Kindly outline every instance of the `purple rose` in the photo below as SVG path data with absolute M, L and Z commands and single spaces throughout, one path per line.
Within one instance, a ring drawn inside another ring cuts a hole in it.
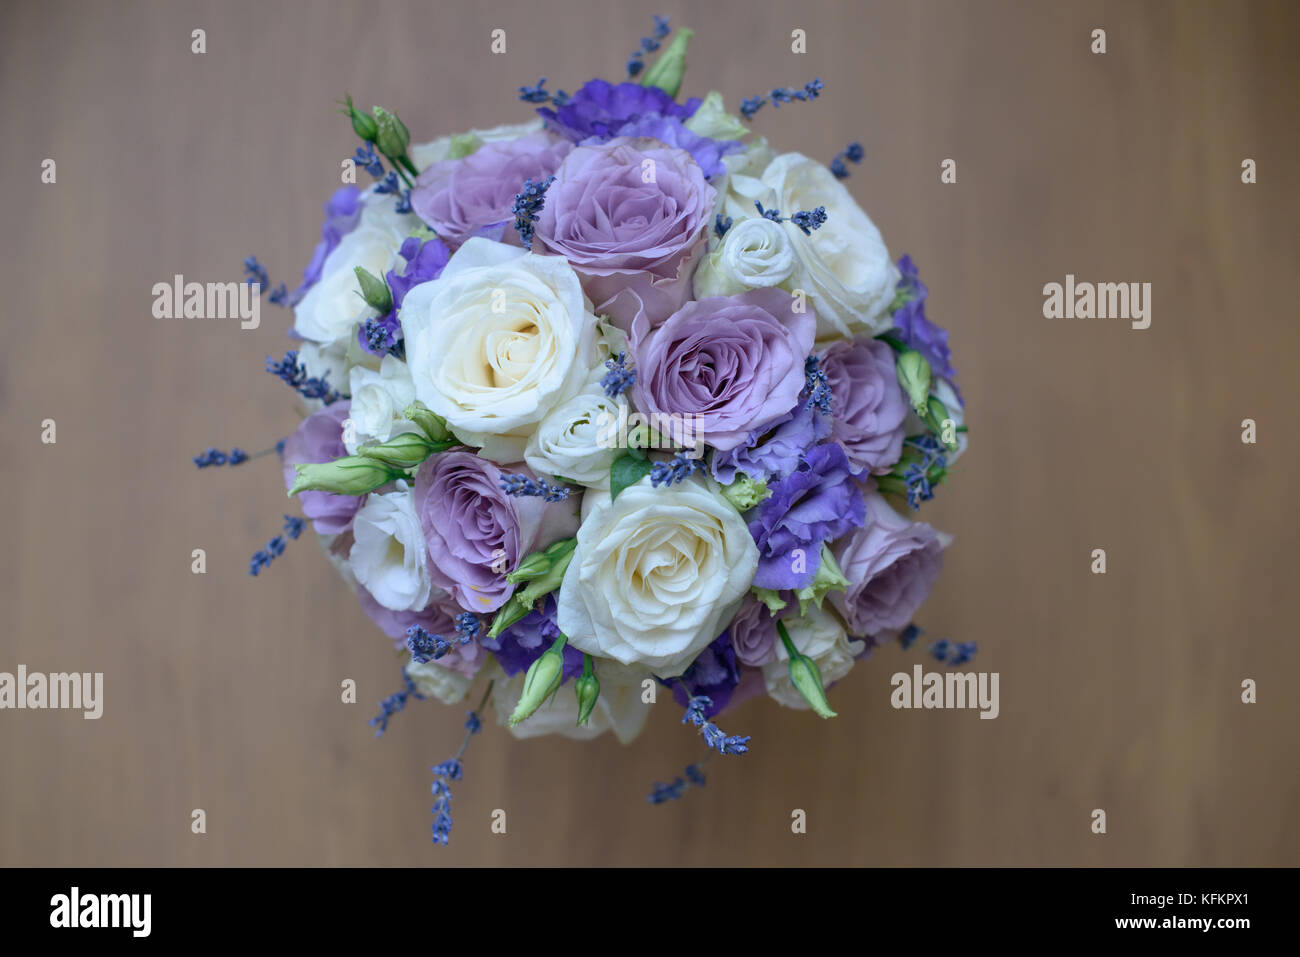
M 437 661 L 442 665 L 470 677 L 475 675 L 486 659 L 477 640 L 462 645 L 456 632 L 455 615 L 461 611 L 457 606 L 447 607 L 447 603 L 433 602 L 421 611 L 394 611 L 383 606 L 362 586 L 358 586 L 357 595 L 363 611 L 400 648 L 406 648 L 407 630 L 413 626 L 423 627 L 430 635 L 441 635 L 453 644 L 453 649 Z
M 760 667 L 776 659 L 777 634 L 775 622 L 766 605 L 749 595 L 744 600 L 728 628 L 737 659 L 741 664 L 753 667 Z
M 825 443 L 810 450 L 798 468 L 769 487 L 773 494 L 750 512 L 749 529 L 759 548 L 759 563 L 752 586 L 779 590 L 803 588 L 811 584 L 820 566 L 822 543 L 842 536 L 863 523 L 865 516 L 863 497 L 854 479 L 844 450 L 836 443 Z
M 650 139 L 617 138 L 604 144 L 576 147 L 557 169 L 536 224 L 535 249 L 565 257 L 583 281 L 583 288 L 596 307 L 594 312 L 611 316 L 626 332 L 639 310 L 655 325 L 682 305 L 691 296 L 691 278 L 707 243 L 707 230 L 716 194 L 697 163 L 684 151 Z
M 504 578 L 528 552 L 576 532 L 575 502 L 548 504 L 536 497 L 507 495 L 500 487 L 501 470 L 493 463 L 467 451 L 452 451 L 433 455 L 418 469 L 414 484 L 414 505 L 424 533 L 428 552 L 430 576 L 434 584 L 450 593 L 461 608 L 479 614 L 499 609 L 516 587 Z
M 349 455 L 343 441 L 343 425 L 349 416 L 350 400 L 334 402 L 304 419 L 294 433 L 286 439 L 282 459 L 286 490 L 292 486 L 298 476 L 293 465 L 330 462 Z M 328 535 L 339 534 L 349 529 L 356 513 L 361 506 L 364 496 L 350 496 L 318 491 L 304 491 L 297 496 L 303 514 L 313 520 L 317 532 Z
M 509 677 L 524 671 L 552 645 L 560 633 L 555 621 L 556 605 L 554 595 L 547 595 L 543 603 L 504 631 L 495 639 L 485 637 L 481 639 L 482 646 L 493 652 L 505 673 Z M 562 682 L 581 673 L 584 666 L 584 654 L 567 642 L 562 650 L 563 663 Z
M 900 629 L 909 624 L 931 589 L 940 572 L 942 547 L 937 533 L 928 524 L 911 522 L 894 511 L 881 495 L 873 492 L 866 497 L 866 521 L 860 529 L 831 547 L 849 585 L 844 593 L 832 591 L 828 597 L 841 614 L 853 635 L 872 636 L 882 631 Z
M 796 312 L 794 299 L 783 290 L 765 287 L 729 297 L 712 297 L 687 303 L 656 328 L 647 330 L 647 319 L 639 317 L 633 331 L 633 350 L 638 374 L 633 393 L 642 412 L 674 415 L 669 430 L 680 444 L 689 444 L 688 428 L 715 448 L 726 451 L 746 443 L 752 429 L 792 411 L 805 384 L 805 359 L 812 348 L 816 324 L 811 311 Z
M 593 79 L 584 85 L 561 106 L 554 110 L 544 106 L 536 111 L 546 120 L 547 126 L 576 143 L 591 137 L 610 138 L 621 135 L 625 126 L 643 118 L 669 117 L 684 120 L 692 116 L 702 102 L 696 97 L 680 105 L 664 90 L 631 82 L 612 84 L 602 79 Z
M 919 273 L 910 256 L 905 255 L 897 262 L 901 274 L 896 289 L 905 296 L 905 301 L 893 315 L 894 332 L 906 345 L 920 352 L 929 364 L 934 375 L 950 380 L 955 385 L 956 370 L 952 366 L 947 331 L 927 319 L 925 312 L 925 301 L 928 295 L 928 288 L 919 278 Z
M 463 158 L 434 163 L 420 173 L 411 195 L 411 204 L 415 213 L 451 247 L 455 248 L 474 235 L 483 235 L 498 241 L 505 239 L 518 245 L 518 235 L 513 226 L 512 202 L 527 180 L 543 180 L 553 173 L 573 145 L 567 140 L 547 132 L 537 132 L 513 140 L 487 143 Z
M 311 261 L 304 270 L 301 284 L 290 296 L 290 305 L 294 305 L 319 281 L 324 261 L 338 245 L 342 238 L 353 230 L 360 220 L 362 191 L 354 185 L 346 185 L 335 191 L 324 207 L 325 218 L 321 228 L 322 239 L 315 249 Z
M 909 406 L 898 380 L 893 351 L 887 344 L 876 340 L 854 339 L 835 342 L 823 353 L 820 365 L 832 390 L 833 439 L 844 447 L 850 462 L 856 472 L 887 473 L 899 459 L 905 435 L 904 424 Z
M 777 478 L 796 469 L 805 455 L 812 447 L 828 438 L 831 433 L 831 418 L 801 400 L 793 410 L 775 421 L 750 432 L 743 443 L 728 451 L 715 451 L 710 462 L 713 476 L 722 484 L 730 484 L 741 473 L 756 481 Z

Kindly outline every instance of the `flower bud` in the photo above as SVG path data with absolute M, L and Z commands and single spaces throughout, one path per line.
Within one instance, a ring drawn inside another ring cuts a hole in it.
M 515 570 L 507 575 L 507 580 L 513 583 L 528 581 L 528 586 L 522 591 L 539 598 L 560 586 L 576 546 L 576 538 L 571 537 L 554 543 L 543 551 L 530 554 L 523 559 Z
M 656 87 L 664 91 L 671 97 L 675 98 L 680 88 L 686 68 L 686 53 L 689 42 L 693 35 L 693 30 L 683 27 L 678 30 L 672 42 L 659 58 L 645 73 L 640 85 L 648 87 Z
M 363 140 L 367 142 L 374 142 L 377 132 L 377 125 L 372 117 L 355 109 L 350 96 L 345 96 L 345 102 L 346 108 L 342 112 L 350 118 L 355 133 Z
M 552 695 L 556 692 L 563 678 L 563 648 L 566 641 L 565 635 L 561 634 L 550 648 L 531 664 L 525 676 L 524 685 L 519 702 L 509 719 L 509 724 L 513 727 L 529 717 Z
M 360 286 L 361 294 L 366 303 L 383 315 L 391 311 L 393 303 L 392 295 L 385 281 L 374 275 L 361 266 L 355 266 L 354 270 Z
M 440 442 L 449 438 L 450 434 L 443 418 L 430 410 L 420 402 L 416 401 L 407 407 L 402 413 L 404 418 L 420 427 L 429 439 Z
M 959 446 L 956 438 L 955 427 L 951 430 L 945 428 L 945 422 L 952 422 L 947 406 L 936 396 L 932 395 L 928 398 L 927 413 L 923 418 L 926 424 L 949 451 L 955 451 Z
M 770 496 L 771 492 L 764 480 L 756 481 L 741 473 L 733 482 L 721 489 L 722 495 L 738 510 L 743 512 L 755 506 Z
M 777 630 L 789 657 L 789 675 L 794 686 L 808 703 L 815 713 L 824 718 L 835 717 L 836 713 L 830 708 L 823 686 L 819 670 L 814 660 L 796 650 L 783 622 L 777 619 Z
M 531 603 L 525 602 L 520 591 L 516 591 L 498 611 L 488 632 L 487 638 L 495 639 L 506 629 L 526 616 L 532 609 Z
M 897 355 L 897 374 L 898 380 L 918 416 L 924 418 L 927 412 L 932 369 L 926 359 L 916 350 L 908 349 Z
M 443 451 L 449 446 L 446 442 L 433 442 L 421 435 L 413 432 L 406 432 L 398 435 L 381 444 L 358 449 L 358 455 L 400 469 L 408 469 L 419 465 L 436 452 Z
M 372 111 L 377 129 L 377 133 L 374 140 L 379 150 L 386 155 L 393 158 L 404 156 L 410 141 L 409 131 L 396 115 L 379 106 L 374 106 Z
M 359 496 L 374 490 L 396 479 L 405 477 L 404 473 L 373 459 L 357 456 L 351 456 L 325 463 L 306 463 L 296 464 L 297 478 L 287 494 L 291 497 L 303 491 L 323 491 L 339 494 Z
M 800 615 L 805 614 L 809 603 L 813 603 L 820 609 L 826 594 L 832 590 L 845 590 L 850 583 L 844 575 L 828 545 L 823 541 L 821 548 L 821 562 L 811 584 L 794 592 L 800 603 Z
M 600 689 L 599 682 L 594 670 L 594 666 L 590 655 L 584 655 L 584 671 L 575 681 L 575 689 L 578 705 L 577 725 L 587 725 L 598 698 Z

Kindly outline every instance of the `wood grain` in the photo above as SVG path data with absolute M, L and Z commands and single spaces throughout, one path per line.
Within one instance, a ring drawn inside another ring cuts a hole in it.
M 661 808 L 645 804 L 648 787 L 699 756 L 700 746 L 666 705 L 635 744 L 515 741 L 493 724 L 469 751 L 450 849 L 429 846 L 429 766 L 455 750 L 463 711 L 412 706 L 378 742 L 366 725 L 373 703 L 396 689 L 397 663 L 310 540 L 297 542 L 259 579 L 245 565 L 288 511 L 272 460 L 197 473 L 188 458 L 208 445 L 264 448 L 295 423 L 285 389 L 261 371 L 264 355 L 283 351 L 286 316 L 268 307 L 261 328 L 151 317 L 151 286 L 178 273 L 203 281 L 237 279 L 243 256 L 255 251 L 280 282 L 301 270 L 352 136 L 331 102 L 345 93 L 399 110 L 418 138 L 527 118 L 515 88 L 543 76 L 570 90 L 592 74 L 616 75 L 650 21 L 643 4 L 542 3 L 71 3 L 9 1 L 0 13 L 0 179 L 4 192 L 2 407 L 6 444 L 0 475 L 10 512 L 0 561 L 1 669 L 104 671 L 105 714 L 0 711 L 0 864 L 1277 865 L 1300 863 L 1296 550 L 1297 152 L 1296 6 L 1285 3 L 666 2 L 662 11 L 697 29 L 686 92 L 740 96 L 821 76 L 823 99 L 764 111 L 756 123 L 777 145 L 827 160 L 854 138 L 868 150 L 849 183 L 896 253 L 912 253 L 931 289 L 931 315 L 950 328 L 974 445 L 924 515 L 957 538 L 922 620 L 930 636 L 979 641 L 978 668 L 1001 673 L 1001 716 L 891 710 L 889 676 L 922 656 L 885 648 L 832 692 L 841 717 L 829 723 L 758 700 L 727 714 L 727 729 L 754 735 L 751 755 L 712 763 L 708 789 Z M 1070 273 L 1087 280 L 1152 282 L 1153 325 L 1043 319 L 1041 287 Z M 342 679 L 358 681 L 360 704 L 339 703 Z M 1091 549 L 1107 549 L 1108 574 L 1089 573 Z M 507 30 L 508 53 L 489 55 L 489 32 Z M 207 575 L 190 574 L 191 549 L 207 549 Z M 1259 681 L 1259 703 L 1239 702 L 1241 680 Z M 942 159 L 958 160 L 958 184 L 940 184 Z M 1107 810 L 1109 833 L 1090 833 L 1091 809 Z M 789 52 L 794 27 L 808 31 L 808 54 Z M 1108 53 L 1088 51 L 1093 28 L 1107 29 Z M 190 833 L 191 808 L 207 811 L 207 834 Z M 1258 445 L 1239 441 L 1245 417 L 1258 421 Z M 793 808 L 808 812 L 808 834 L 790 833 Z M 488 831 L 495 808 L 508 811 L 507 835 Z M 1239 181 L 1245 157 L 1258 161 L 1258 184 Z M 40 444 L 44 418 L 57 420 L 57 445 Z M 57 160 L 57 184 L 39 182 L 45 157 Z M 192 29 L 206 29 L 207 53 L 190 53 Z

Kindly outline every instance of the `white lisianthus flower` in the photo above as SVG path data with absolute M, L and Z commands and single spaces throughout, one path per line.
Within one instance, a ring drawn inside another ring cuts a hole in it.
M 354 542 L 348 558 L 357 581 L 368 590 L 378 603 L 394 611 L 417 611 L 425 608 L 433 595 L 434 587 L 428 571 L 427 549 L 422 529 L 414 508 L 413 498 L 404 481 L 399 481 L 395 492 L 369 495 L 353 521 Z
M 572 679 L 562 685 L 556 695 L 525 720 L 511 728 L 508 721 L 522 695 L 525 673 L 521 672 L 509 679 L 497 678 L 493 692 L 493 704 L 499 723 L 517 738 L 524 739 L 553 733 L 580 740 L 589 740 L 611 730 L 622 744 L 626 744 L 639 735 L 653 706 L 641 700 L 641 682 L 651 677 L 649 671 L 625 667 L 614 661 L 596 658 L 592 661 L 601 688 L 595 706 L 586 725 L 577 725 L 578 703 Z
M 294 329 L 305 338 L 320 343 L 332 343 L 354 334 L 360 321 L 372 310 L 360 296 L 355 267 L 359 266 L 381 278 L 397 264 L 401 245 L 414 221 L 410 216 L 396 214 L 394 197 L 367 193 L 357 227 L 342 238 L 323 263 L 319 280 L 295 307 Z
M 800 653 L 812 659 L 817 665 L 824 688 L 848 674 L 866 643 L 851 640 L 837 617 L 828 610 L 811 606 L 803 617 L 781 619 L 787 628 L 791 641 Z M 784 706 L 797 709 L 806 709 L 810 706 L 789 678 L 789 656 L 782 641 L 778 638 L 775 644 L 776 658 L 762 668 L 764 680 L 769 695 Z
M 349 377 L 351 400 L 349 416 L 355 428 L 344 431 L 344 441 L 349 452 L 355 454 L 358 447 L 370 440 L 384 442 L 396 434 L 419 431 L 418 427 L 404 418 L 401 413 L 415 400 L 415 389 L 409 370 L 405 363 L 393 356 L 384 356 L 378 371 L 359 366 L 352 367 Z
M 771 193 L 763 206 L 777 209 L 787 219 L 795 213 L 825 206 L 827 221 L 807 235 L 790 221 L 782 224 L 798 259 L 798 266 L 784 288 L 804 291 L 817 318 L 818 341 L 862 335 L 875 336 L 888 330 L 893 325 L 888 311 L 900 275 L 877 228 L 846 188 L 824 164 L 795 152 L 778 155 L 764 170 L 760 179 Z
M 969 444 L 968 433 L 955 431 L 964 424 L 964 409 L 951 382 L 943 378 L 934 378 L 930 392 L 944 403 L 953 424 L 957 448 L 952 451 L 944 451 L 947 466 L 953 465 L 964 452 Z M 929 434 L 929 428 L 910 408 L 905 421 L 905 430 L 908 435 Z
M 755 288 L 777 286 L 788 280 L 796 267 L 796 258 L 790 241 L 783 226 L 763 217 L 755 217 L 736 222 L 725 234 L 718 247 L 701 262 L 694 277 L 694 290 L 696 298 L 733 295 Z
M 449 705 L 462 701 L 467 695 L 473 679 L 462 674 L 433 660 L 418 664 L 412 657 L 406 666 L 405 671 L 421 695 L 434 698 L 444 704 Z
M 692 478 L 676 485 L 654 488 L 647 477 L 611 501 L 607 493 L 589 492 L 583 498 L 596 500 L 589 510 L 584 500 L 584 520 L 577 533 L 577 544 L 559 591 L 557 624 L 573 646 L 586 653 L 645 668 L 664 678 L 680 675 L 704 647 L 718 637 L 753 581 L 759 552 L 741 516 L 709 479 Z
M 558 404 L 577 393 L 594 358 L 595 319 L 575 273 L 563 258 L 539 255 L 476 236 L 465 242 L 449 261 L 440 278 L 414 287 L 405 297 L 400 314 L 417 399 L 443 418 L 462 441 L 482 448 L 482 455 L 498 462 L 519 462 L 536 425 Z
M 555 475 L 584 486 L 608 489 L 610 466 L 624 452 L 613 433 L 614 423 L 627 420 L 626 400 L 621 396 L 613 398 L 606 395 L 599 382 L 607 370 L 602 365 L 591 371 L 582 391 L 553 408 L 539 424 L 529 441 L 523 459 L 538 475 Z

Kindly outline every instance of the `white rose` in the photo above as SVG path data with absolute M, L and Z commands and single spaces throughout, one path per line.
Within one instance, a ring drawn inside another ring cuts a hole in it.
M 408 147 L 408 154 L 417 169 L 422 170 L 436 162 L 440 162 L 449 158 L 454 139 L 479 145 L 484 143 L 516 139 L 542 129 L 543 121 L 539 117 L 522 124 L 506 124 L 486 130 L 471 130 L 457 137 L 445 136 L 423 144 L 413 144 Z
M 493 690 L 493 704 L 499 723 L 520 739 L 535 737 L 553 733 L 581 740 L 590 740 L 611 729 L 621 743 L 627 744 L 641 732 L 652 706 L 641 700 L 641 681 L 651 677 L 647 671 L 627 668 L 609 659 L 594 659 L 594 667 L 600 686 L 599 697 L 586 725 L 577 725 L 578 707 L 572 679 L 565 683 L 556 694 L 528 718 L 511 728 L 508 721 L 522 694 L 525 672 L 521 672 L 509 679 L 498 678 Z
M 825 206 L 827 221 L 807 236 L 791 222 L 782 223 L 799 263 L 785 289 L 803 289 L 818 320 L 818 341 L 857 335 L 874 336 L 888 330 L 893 325 L 888 311 L 899 275 L 878 229 L 845 187 L 824 164 L 797 153 L 786 153 L 777 157 L 764 169 L 761 180 L 771 193 L 764 208 L 776 208 L 787 218 L 798 212 Z
M 725 234 L 719 246 L 702 261 L 694 277 L 694 291 L 697 298 L 734 295 L 750 289 L 780 285 L 790 277 L 796 266 L 795 255 L 788 237 L 782 225 L 762 217 L 755 217 L 736 222 Z
M 411 659 L 406 666 L 406 672 L 420 694 L 433 698 L 447 705 L 454 704 L 465 699 L 473 680 L 433 660 L 422 663 L 418 663 Z
M 372 310 L 358 294 L 359 288 L 354 269 L 359 266 L 380 278 L 397 263 L 400 246 L 414 221 L 411 217 L 396 214 L 394 197 L 366 194 L 357 227 L 341 239 L 324 261 L 319 280 L 295 307 L 294 329 L 305 338 L 322 343 L 331 343 L 353 334 L 358 323 Z
M 585 486 L 605 489 L 609 488 L 609 472 L 614 460 L 624 453 L 613 434 L 612 424 L 627 418 L 626 401 L 622 396 L 612 398 L 607 396 L 599 382 L 607 370 L 601 365 L 591 372 L 582 391 L 553 408 L 541 421 L 526 447 L 524 460 L 538 475 L 556 475 Z
M 848 674 L 866 643 L 850 640 L 838 618 L 827 610 L 810 606 L 806 615 L 800 618 L 781 619 L 787 628 L 791 641 L 799 652 L 811 658 L 817 665 L 824 688 Z M 808 703 L 789 678 L 789 657 L 783 642 L 778 638 L 775 646 L 777 658 L 762 668 L 768 694 L 784 706 L 799 709 L 809 709 Z
M 345 443 L 350 453 L 355 454 L 357 446 L 370 439 L 385 442 L 395 434 L 410 431 L 419 431 L 417 427 L 402 416 L 403 411 L 415 400 L 414 384 L 406 364 L 392 355 L 384 356 L 378 371 L 359 366 L 352 368 L 349 375 L 351 402 L 349 416 L 355 428 L 345 431 Z
M 703 648 L 718 637 L 752 583 L 759 552 L 742 518 L 709 481 L 693 478 L 675 485 L 653 488 L 648 477 L 610 500 L 607 494 L 589 493 L 585 498 L 597 499 L 578 530 L 576 547 L 559 591 L 557 624 L 573 646 L 590 654 L 642 666 L 665 678 L 680 675 Z
M 414 509 L 413 498 L 404 481 L 399 480 L 397 492 L 369 495 L 353 521 L 354 540 L 349 558 L 355 577 L 381 605 L 395 611 L 425 609 L 433 595 L 433 587 L 427 565 L 427 550 L 421 526 Z
M 519 462 L 535 427 L 556 405 L 577 392 L 594 358 L 595 319 L 575 274 L 564 258 L 537 255 L 480 237 L 472 237 L 457 250 L 438 279 L 417 286 L 406 295 L 400 314 L 417 399 L 445 419 L 460 440 L 482 448 L 482 455 L 499 462 Z
M 715 177 L 714 183 L 717 193 L 715 212 L 736 221 L 758 216 L 755 201 L 766 202 L 770 195 L 770 191 L 760 178 L 775 155 L 765 139 L 757 137 L 742 151 L 725 155 L 722 160 L 727 173 L 720 179 Z

